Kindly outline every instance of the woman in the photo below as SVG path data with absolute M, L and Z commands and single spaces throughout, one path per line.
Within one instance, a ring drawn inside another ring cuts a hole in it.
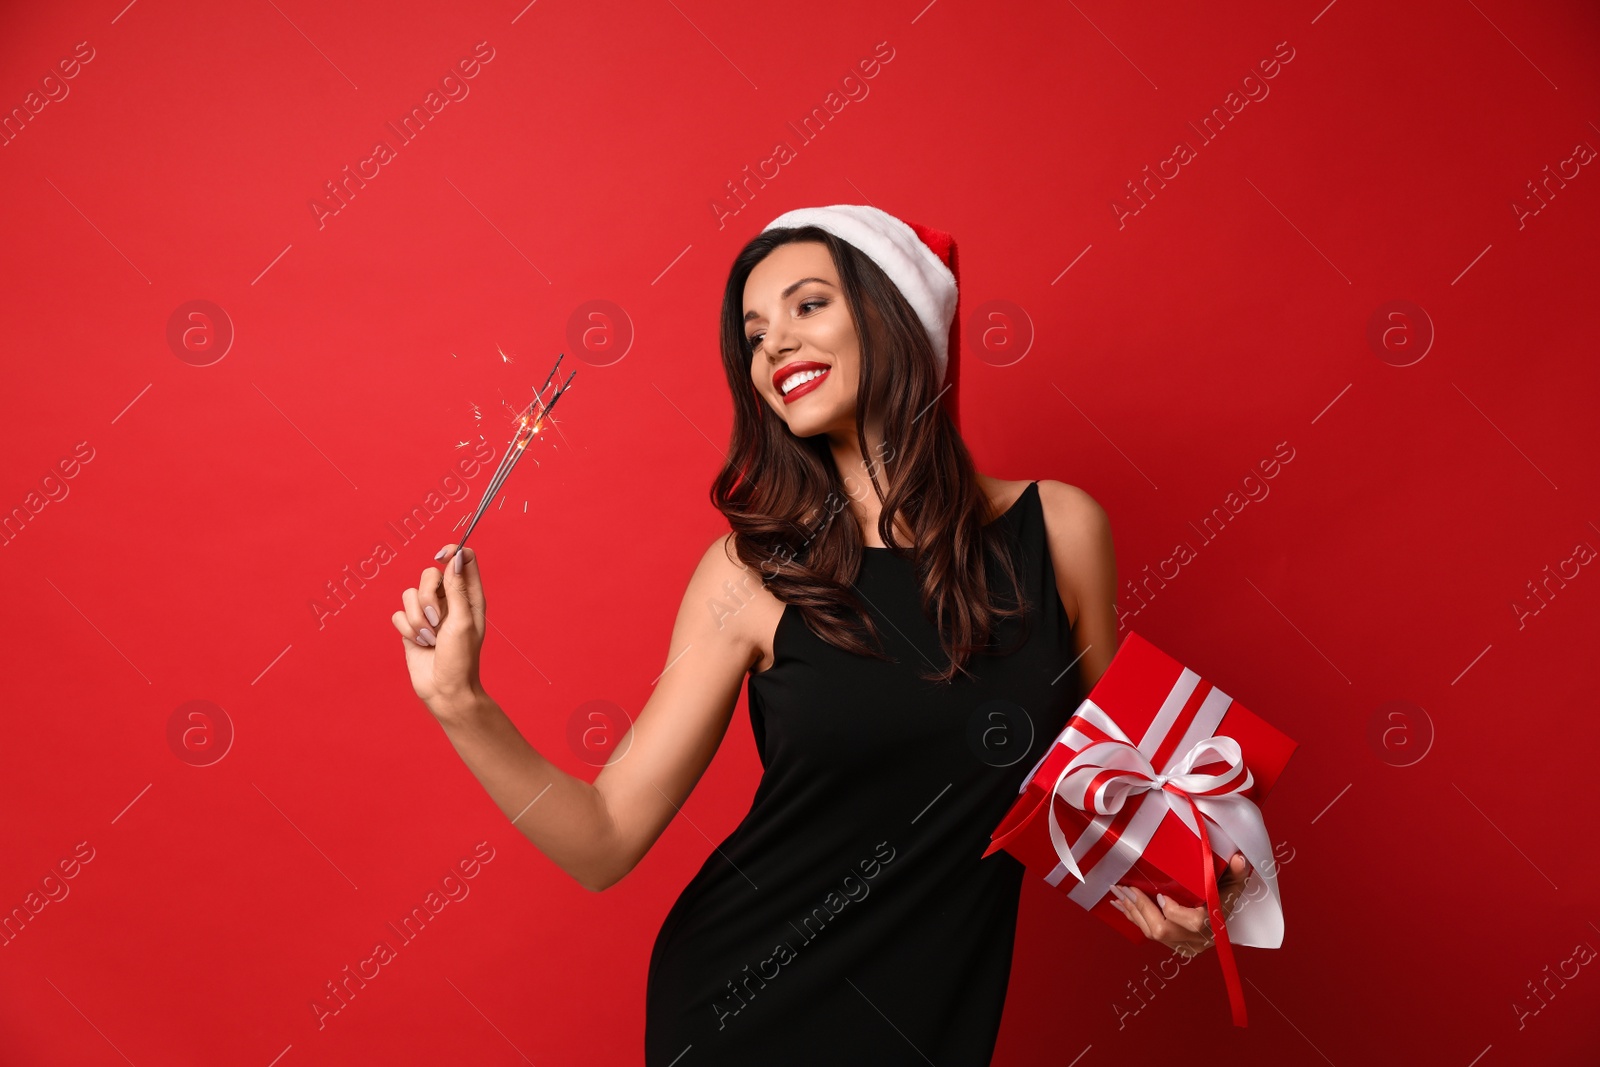
M 646 1064 L 989 1063 L 1010 969 L 1022 865 L 1004 852 L 978 859 L 1026 774 L 1109 663 L 1116 647 L 1115 562 L 1106 514 L 1085 492 L 1058 481 L 1006 481 L 976 473 L 954 423 L 956 282 L 950 237 L 867 207 L 839 205 L 782 214 L 738 254 L 727 282 L 721 320 L 722 355 L 736 410 L 728 461 L 711 494 L 733 528 L 705 551 L 683 597 L 661 679 L 618 751 L 592 784 L 566 774 L 532 749 L 478 682 L 478 655 L 485 627 L 484 596 L 474 551 L 459 552 L 443 573 L 430 567 L 394 615 L 415 689 L 494 800 L 539 849 L 586 887 L 603 891 L 635 866 L 677 812 L 718 748 L 747 675 L 751 720 L 764 771 L 748 814 L 710 856 L 668 913 L 651 955 L 646 1008 Z M 1189 955 L 1211 944 L 1205 913 L 1130 891 L 1119 906 L 1147 935 Z M 1248 871 L 1236 855 L 1221 882 L 1229 911 Z

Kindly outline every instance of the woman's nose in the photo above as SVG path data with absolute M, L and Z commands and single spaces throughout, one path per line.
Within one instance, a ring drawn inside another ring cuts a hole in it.
M 792 352 L 795 346 L 792 334 L 786 325 L 775 326 L 768 329 L 763 340 L 764 346 L 769 355 L 770 362 L 775 366 L 781 362 L 788 352 Z

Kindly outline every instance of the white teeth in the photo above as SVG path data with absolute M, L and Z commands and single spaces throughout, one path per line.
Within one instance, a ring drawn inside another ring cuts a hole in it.
M 822 375 L 826 370 L 807 370 L 791 376 L 785 379 L 780 387 L 782 392 L 786 395 L 800 385 Z

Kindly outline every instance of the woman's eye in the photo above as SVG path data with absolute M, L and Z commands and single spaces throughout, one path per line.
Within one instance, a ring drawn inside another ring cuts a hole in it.
M 828 302 L 826 299 L 809 299 L 801 302 L 797 307 L 804 309 L 811 307 L 825 307 Z M 750 346 L 752 350 L 758 348 L 764 335 L 759 333 L 747 337 L 747 342 Z

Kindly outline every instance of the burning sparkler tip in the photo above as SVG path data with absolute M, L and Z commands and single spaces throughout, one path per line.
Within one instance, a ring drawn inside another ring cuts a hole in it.
M 511 409 L 511 405 L 502 397 L 500 402 L 513 416 L 517 428 L 475 512 L 471 517 L 457 547 L 464 546 L 477 524 L 533 438 L 541 431 L 546 421 L 553 422 L 552 409 L 576 376 L 576 370 L 572 371 L 547 403 L 543 397 L 564 357 L 562 352 L 547 378 L 545 385 L 535 392 L 534 400 L 519 412 Z M 474 415 L 481 423 L 482 414 L 477 404 L 472 404 Z M 497 349 L 506 363 L 515 362 L 497 345 Z M 523 512 L 527 512 L 528 502 L 525 498 Z M 477 439 L 485 440 L 481 431 Z M 504 497 L 498 506 L 503 507 Z M 535 465 L 542 465 L 535 459 Z

